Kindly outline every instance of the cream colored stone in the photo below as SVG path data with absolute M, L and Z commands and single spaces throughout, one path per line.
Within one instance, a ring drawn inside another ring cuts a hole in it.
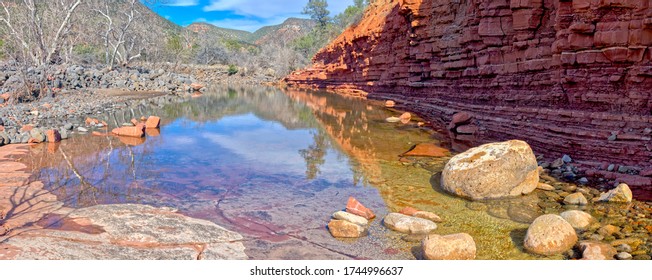
M 451 193 L 463 197 L 478 200 L 512 197 L 530 193 L 539 185 L 539 175 L 537 161 L 531 148 L 526 142 L 515 140 L 506 142 L 486 144 L 469 150 L 452 158 L 446 165 L 442 174 L 442 188 Z

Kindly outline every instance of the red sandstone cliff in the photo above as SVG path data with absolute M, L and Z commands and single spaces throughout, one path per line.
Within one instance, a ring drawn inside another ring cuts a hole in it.
M 316 55 L 314 67 L 291 74 L 285 81 L 289 86 L 345 89 L 349 92 L 368 91 L 370 98 L 396 100 L 401 107 L 443 124 L 447 123 L 455 112 L 468 111 L 475 115 L 483 140 L 526 139 L 537 152 L 553 157 L 566 153 L 585 163 L 607 162 L 652 167 L 652 116 L 652 0 L 378 0 L 369 7 L 361 23 L 349 29 Z M 615 141 L 608 140 L 613 133 L 618 133 Z

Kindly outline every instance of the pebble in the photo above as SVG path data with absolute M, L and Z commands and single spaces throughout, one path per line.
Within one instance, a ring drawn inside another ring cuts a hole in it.
M 621 252 L 616 255 L 616 259 L 621 260 L 630 260 L 632 259 L 632 255 L 626 252 Z
M 563 155 L 562 160 L 565 163 L 570 163 L 572 162 L 572 158 L 568 155 Z
M 542 183 L 538 183 L 537 188 L 538 189 L 546 191 L 554 191 L 555 189 L 554 187 L 548 184 Z
M 578 182 L 579 184 L 584 185 L 588 184 L 589 182 L 589 180 L 585 177 L 583 177 L 579 179 Z
M 615 170 L 615 166 L 614 164 L 610 164 L 607 169 L 607 171 L 611 172 Z
M 87 129 L 83 127 L 79 127 L 76 129 L 80 132 L 88 132 L 88 129 Z

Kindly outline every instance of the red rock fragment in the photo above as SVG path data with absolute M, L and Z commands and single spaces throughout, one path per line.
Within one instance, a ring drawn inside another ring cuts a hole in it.
M 160 118 L 156 116 L 150 116 L 147 120 L 145 126 L 147 129 L 158 128 L 160 127 Z
M 411 207 L 404 207 L 399 213 L 409 216 L 412 216 L 418 212 L 419 212 L 419 210 Z
M 117 128 L 112 130 L 112 133 L 118 136 L 123 136 L 140 138 L 145 136 L 144 128 L 145 129 L 144 125 L 140 124 L 137 125 L 133 127 L 123 127 Z
M 431 143 L 424 143 L 420 144 L 417 144 L 414 148 L 407 152 L 402 155 L 402 156 L 425 157 L 442 157 L 449 156 L 450 152 L 446 149 Z
M 347 203 L 346 210 L 347 212 L 363 217 L 367 219 L 371 219 L 375 218 L 375 214 L 371 210 L 367 208 L 359 202 L 359 201 L 352 197 L 350 197 Z
M 50 143 L 56 143 L 61 141 L 61 136 L 58 130 L 53 129 L 46 131 L 47 141 Z

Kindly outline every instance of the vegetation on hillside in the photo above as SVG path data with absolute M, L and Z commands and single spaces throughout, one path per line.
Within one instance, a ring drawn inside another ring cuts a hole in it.
M 111 69 L 139 63 L 159 64 L 166 63 L 176 68 L 180 64 L 231 65 L 229 75 L 253 75 L 280 78 L 295 70 L 306 66 L 316 51 L 350 25 L 358 21 L 368 0 L 358 0 L 342 13 L 331 17 L 326 0 L 310 0 L 304 10 L 313 20 L 292 18 L 279 25 L 265 27 L 253 33 L 216 27 L 205 23 L 197 23 L 183 28 L 156 14 L 150 8 L 165 0 L 64 0 L 50 1 L 28 0 L 0 1 L 0 55 L 5 65 L 21 73 L 23 77 L 40 73 L 40 82 L 28 81 L 23 78 L 26 94 L 37 96 L 46 83 L 48 68 L 54 65 L 77 64 Z
M 308 15 L 318 23 L 317 27 L 306 35 L 297 39 L 293 44 L 296 50 L 306 57 L 310 58 L 320 49 L 344 31 L 350 25 L 358 23 L 361 19 L 365 9 L 370 4 L 369 0 L 354 0 L 354 5 L 350 6 L 343 12 L 333 17 L 329 17 L 328 4 L 326 0 L 310 0 L 304 9 L 304 13 Z

